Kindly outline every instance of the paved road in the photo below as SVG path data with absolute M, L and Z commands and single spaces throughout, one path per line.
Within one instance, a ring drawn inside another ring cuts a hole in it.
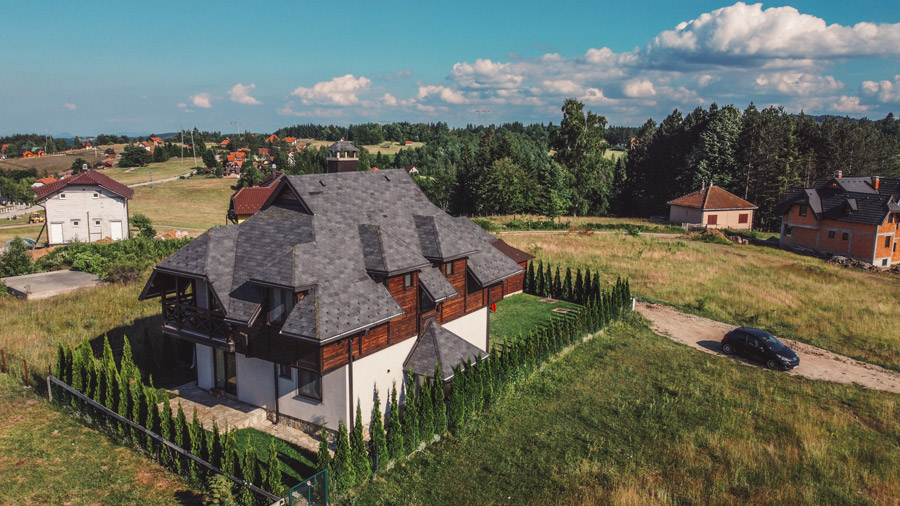
M 4 222 L 9 217 L 26 215 L 44 210 L 42 207 L 35 205 L 22 209 L 5 213 L 0 214 L 0 223 Z

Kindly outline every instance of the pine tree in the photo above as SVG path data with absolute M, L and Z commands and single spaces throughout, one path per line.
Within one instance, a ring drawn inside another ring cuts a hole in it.
M 123 349 L 120 370 L 120 375 L 124 376 L 129 384 L 132 380 L 136 380 L 140 379 L 140 374 L 133 360 L 132 352 L 129 340 L 127 336 L 123 336 Z
M 524 293 L 531 294 L 535 294 L 535 275 L 533 261 L 529 261 L 526 273 L 525 280 L 523 288 Z
M 387 428 L 387 440 L 388 452 L 392 460 L 402 457 L 405 449 L 404 445 L 403 432 L 400 419 L 400 410 L 397 397 L 396 383 L 392 384 L 389 418 L 389 424 Z
M 369 463 L 364 436 L 363 422 L 361 414 L 361 407 L 358 400 L 354 427 L 350 437 L 351 457 L 356 476 L 359 482 L 365 481 L 371 474 L 371 467 Z
M 219 428 L 216 420 L 214 418 L 212 426 L 212 431 L 210 441 L 209 462 L 213 465 L 221 469 L 223 465 L 223 436 Z
M 546 287 L 545 276 L 542 261 L 539 262 L 537 269 L 535 283 L 535 290 L 534 294 L 542 297 L 546 296 Z
M 552 297 L 554 288 L 554 280 L 552 268 L 549 261 L 546 267 L 545 278 L 545 297 Z
M 555 272 L 553 280 L 553 298 L 560 299 L 562 295 L 563 285 L 563 280 L 560 268 L 561 267 L 557 266 Z
M 278 453 L 274 437 L 270 441 L 263 482 L 263 488 L 269 492 L 275 495 L 281 496 L 283 491 L 282 474 L 278 457 Z
M 193 411 L 192 421 L 188 428 L 189 452 L 195 456 L 205 460 L 203 453 L 203 441 L 205 438 L 205 433 L 200 424 L 196 408 Z M 189 476 L 194 480 L 199 479 L 198 464 L 192 459 L 187 459 L 189 472 Z
M 423 441 L 427 444 L 431 442 L 434 432 L 433 411 L 433 407 L 431 391 L 431 384 L 426 377 L 424 382 L 417 395 L 417 404 L 419 428 L 419 440 Z
M 167 398 L 163 403 L 160 415 L 160 428 L 159 435 L 166 441 L 173 442 L 173 421 L 170 401 Z M 160 445 L 160 456 L 161 462 L 164 466 L 168 466 L 170 462 L 170 449 L 164 445 Z
M 406 395 L 403 407 L 402 418 L 403 438 L 407 455 L 418 449 L 419 438 L 418 440 L 418 414 L 416 394 L 416 386 L 411 371 L 408 375 L 406 386 Z
M 235 435 L 234 431 L 229 431 L 224 434 L 224 441 L 222 453 L 222 463 L 221 468 L 222 474 L 230 477 L 233 476 L 237 476 L 237 462 L 238 458 L 237 453 Z
M 596 297 L 593 293 L 592 277 L 590 269 L 588 268 L 585 273 L 584 278 L 584 285 L 582 293 L 583 303 L 587 303 Z
M 189 440 L 188 427 L 185 415 L 181 404 L 179 400 L 178 405 L 176 418 L 174 422 L 174 441 L 175 445 L 182 449 L 185 449 L 187 440 Z M 174 456 L 175 468 L 178 474 L 182 474 L 182 464 L 183 464 L 181 455 L 175 454 Z M 189 445 L 187 448 L 189 452 Z
M 371 467 L 378 472 L 385 469 L 390 459 L 387 447 L 387 443 L 386 434 L 384 428 L 384 420 L 380 406 L 380 397 L 377 388 L 375 390 L 375 402 L 372 414 L 372 420 L 370 424 L 370 433 L 369 454 Z
M 565 276 L 561 292 L 561 298 L 566 301 L 570 302 L 573 301 L 572 273 L 570 267 L 566 267 Z
M 346 426 L 344 424 L 343 419 L 339 423 L 339 428 L 334 457 L 332 464 L 334 475 L 333 479 L 335 491 L 339 493 L 344 493 L 350 490 L 356 484 L 357 480 L 353 464 L 351 460 L 351 453 L 349 439 Z
M 576 275 L 575 282 L 573 289 L 573 301 L 578 304 L 585 304 L 584 295 L 584 283 L 581 270 L 579 268 Z
M 320 440 L 317 454 L 316 465 L 316 472 L 328 469 L 328 473 L 329 478 L 333 478 L 332 462 L 332 458 L 329 451 L 328 436 L 325 426 L 323 425 L 320 431 Z
M 437 435 L 442 435 L 447 429 L 448 420 L 447 415 L 447 407 L 445 403 L 442 371 L 439 362 L 436 366 L 434 375 L 435 381 L 432 390 L 433 415 L 434 431 Z

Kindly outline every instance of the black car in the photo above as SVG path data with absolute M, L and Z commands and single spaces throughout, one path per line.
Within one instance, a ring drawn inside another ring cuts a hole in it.
M 799 358 L 795 352 L 786 346 L 768 332 L 751 328 L 739 327 L 727 333 L 721 341 L 721 349 L 724 354 L 728 355 L 735 353 L 751 359 L 765 363 L 769 369 L 791 369 L 799 366 Z

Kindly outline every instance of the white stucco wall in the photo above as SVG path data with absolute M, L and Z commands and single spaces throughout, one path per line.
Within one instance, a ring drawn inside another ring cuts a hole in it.
M 489 309 L 485 307 L 474 312 L 441 325 L 445 328 L 484 351 L 487 351 L 487 322 Z
M 371 415 L 374 405 L 375 388 L 378 388 L 381 405 L 381 411 L 383 415 L 387 413 L 386 407 L 390 400 L 390 391 L 395 381 L 397 386 L 398 398 L 404 395 L 404 380 L 403 365 L 418 338 L 412 337 L 373 354 L 357 360 L 353 362 L 353 390 L 352 411 L 355 417 L 357 400 L 360 404 L 362 416 L 366 426 L 370 423 Z
M 689 224 L 699 224 L 703 223 L 703 216 L 701 210 L 694 208 L 690 208 L 676 205 L 672 205 L 670 208 L 670 214 L 669 221 L 676 224 L 688 223 Z
M 62 241 L 55 237 L 50 238 L 51 244 L 69 243 L 74 241 L 89 242 L 112 237 L 111 222 L 121 222 L 121 238 L 128 238 L 128 221 L 126 199 L 98 186 L 67 186 L 53 195 L 43 202 L 46 212 L 46 221 L 50 230 L 50 224 L 58 223 L 62 225 Z M 65 197 L 61 198 L 62 193 Z
M 753 210 L 729 210 L 725 211 L 705 211 L 703 221 L 709 228 L 717 228 L 739 230 L 745 229 L 748 230 L 752 228 L 753 216 Z M 717 215 L 717 223 L 713 225 L 709 225 L 709 215 Z M 747 223 L 739 223 L 741 214 L 747 214 Z
M 292 368 L 292 376 L 290 380 L 279 377 L 279 413 L 298 419 L 325 426 L 330 429 L 337 430 L 339 420 L 343 420 L 346 424 L 349 419 L 350 411 L 348 401 L 348 366 L 344 366 L 327 374 L 322 377 L 322 401 L 316 401 L 297 396 L 297 370 Z
M 275 396 L 274 383 L 274 363 L 254 358 L 249 358 L 237 352 L 236 355 L 237 396 L 240 401 L 257 406 L 263 407 L 270 410 L 274 410 L 274 400 Z
M 212 348 L 201 344 L 195 344 L 197 378 L 198 386 L 204 389 L 209 389 L 214 388 L 215 384 L 214 367 L 214 356 Z

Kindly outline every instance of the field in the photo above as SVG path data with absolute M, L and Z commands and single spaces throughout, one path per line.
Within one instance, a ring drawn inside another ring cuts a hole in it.
M 378 151 L 385 155 L 392 157 L 403 149 L 410 148 L 416 148 L 424 146 L 425 143 L 421 142 L 413 142 L 409 146 L 404 143 L 386 141 L 385 143 L 374 145 L 366 145 L 361 147 L 365 148 L 371 155 L 377 155 Z M 386 148 L 381 147 L 384 144 L 389 144 L 390 146 Z
M 138 183 L 149 182 L 151 173 L 154 181 L 176 177 L 192 172 L 191 168 L 195 166 L 192 158 L 188 157 L 183 159 L 173 158 L 161 163 L 152 163 L 145 167 L 120 168 L 116 166 L 101 170 L 102 173 L 123 184 L 128 185 Z M 202 161 L 198 159 L 198 164 L 202 166 Z
M 87 427 L 71 415 L 59 411 L 8 376 L 0 375 L 0 504 L 68 504 L 72 505 L 119 504 L 167 505 L 174 504 L 202 504 L 201 497 L 177 477 L 131 450 Z
M 526 294 L 517 294 L 497 302 L 497 312 L 491 314 L 490 339 L 495 343 L 507 337 L 514 338 L 521 335 L 525 335 L 534 328 L 545 324 L 561 314 L 551 311 L 556 308 L 569 309 L 575 309 L 579 306 L 563 301 L 559 301 L 552 303 L 542 302 L 538 297 Z
M 806 504 L 891 503 L 900 495 L 900 420 L 896 395 L 849 386 L 805 380 L 702 354 L 653 334 L 637 315 L 628 322 L 616 324 L 517 385 L 516 389 L 483 415 L 471 422 L 459 437 L 448 437 L 355 491 L 353 501 L 358 504 L 739 504 L 743 503 Z
M 54 154 L 43 157 L 27 158 L 19 158 L 0 160 L 0 168 L 5 169 L 24 169 L 35 168 L 40 178 L 46 175 L 50 176 L 70 169 L 74 161 L 80 157 L 91 163 L 102 161 L 105 157 L 102 149 L 98 149 L 96 154 L 91 150 L 80 150 L 76 152 L 61 154 Z
M 16 221 L 0 221 L 0 247 L 7 241 L 12 239 L 17 236 L 23 238 L 29 238 L 37 240 L 38 233 L 41 232 L 42 224 L 35 224 L 23 226 L 7 226 L 7 223 L 23 223 L 27 224 L 27 215 Z M 46 230 L 42 234 L 43 241 L 46 241 Z
M 573 234 L 545 235 L 521 233 L 503 236 L 507 242 L 542 259 L 600 272 L 607 277 L 620 275 L 629 277 L 633 293 L 650 300 L 661 301 L 715 320 L 766 329 L 774 333 L 895 370 L 900 370 L 900 337 L 896 332 L 896 323 L 900 314 L 896 301 L 900 300 L 900 277 L 845 269 L 815 259 L 765 247 L 710 244 L 686 240 L 633 236 L 624 233 L 583 235 Z
M 204 230 L 216 225 L 224 225 L 226 221 L 225 216 L 230 203 L 230 198 L 234 191 L 230 188 L 238 180 L 231 178 L 194 178 L 174 181 L 152 186 L 143 186 L 135 188 L 135 195 L 133 200 L 129 202 L 129 210 L 130 214 L 142 213 L 150 218 L 158 232 L 164 232 L 173 227 Z

